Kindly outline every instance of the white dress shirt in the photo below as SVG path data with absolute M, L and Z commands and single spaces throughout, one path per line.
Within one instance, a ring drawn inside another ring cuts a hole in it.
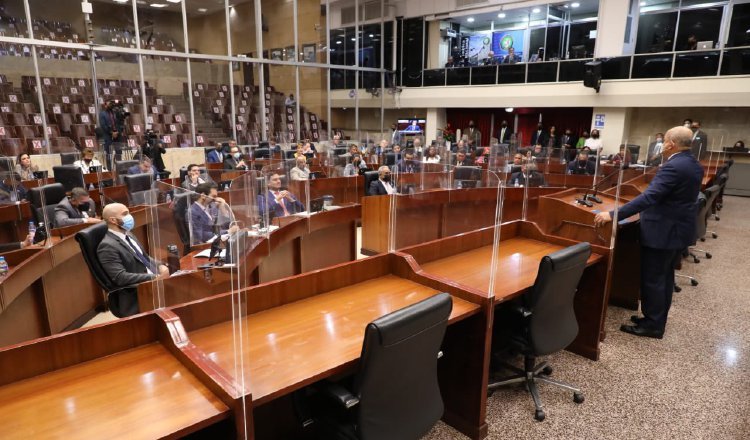
M 125 243 L 130 245 L 133 249 L 134 253 L 137 251 L 144 255 L 147 259 L 150 257 L 143 251 L 138 244 L 137 240 L 132 237 L 129 241 L 126 237 L 126 234 L 122 233 L 122 232 L 109 229 L 109 231 L 119 238 Z M 146 269 L 148 274 L 154 274 L 147 266 Z

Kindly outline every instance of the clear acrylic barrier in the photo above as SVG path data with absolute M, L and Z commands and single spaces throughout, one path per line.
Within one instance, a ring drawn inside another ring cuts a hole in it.
M 437 275 L 458 281 L 462 276 L 461 271 L 477 272 L 478 276 L 468 284 L 487 295 L 493 295 L 495 267 L 495 245 L 499 240 L 504 176 L 485 169 L 488 164 L 460 166 L 417 162 L 417 171 L 407 172 L 412 164 L 405 163 L 395 167 L 391 184 L 398 192 L 390 198 L 390 251 L 401 250 L 408 252 L 411 246 L 421 246 L 431 250 L 413 251 L 419 254 L 436 256 L 438 260 L 428 261 L 421 257 L 417 259 Z M 456 255 L 440 255 L 430 242 L 440 239 L 456 241 Z

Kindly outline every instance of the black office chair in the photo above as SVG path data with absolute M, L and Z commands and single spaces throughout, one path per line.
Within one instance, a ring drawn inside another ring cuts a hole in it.
M 254 158 L 258 159 L 269 158 L 271 154 L 270 149 L 266 148 L 258 148 L 256 149 L 255 149 L 253 154 Z
M 697 209 L 696 216 L 696 231 L 694 239 L 694 243 L 698 241 L 699 239 L 702 240 L 706 233 L 706 229 L 709 211 L 705 194 L 699 193 L 696 202 Z M 709 260 L 713 256 L 708 252 L 692 246 L 682 253 L 682 257 L 691 256 L 695 263 L 701 263 L 694 251 L 703 252 Z M 689 276 L 675 271 L 675 277 L 688 279 L 691 283 L 692 286 L 697 286 L 699 283 L 695 277 Z M 675 291 L 680 293 L 681 289 L 675 280 Z
M 108 225 L 104 222 L 95 224 L 80 231 L 75 234 L 75 238 L 78 243 L 85 262 L 94 278 L 101 288 L 106 292 L 114 292 L 116 289 L 100 262 L 97 255 L 97 250 L 99 245 L 104 238 L 108 230 Z M 106 299 L 115 301 L 114 296 L 108 295 Z
M 315 416 L 316 435 L 322 439 L 416 439 L 426 434 L 443 415 L 444 408 L 437 377 L 437 362 L 441 355 L 440 348 L 452 308 L 452 299 L 449 294 L 441 293 L 417 303 L 379 318 L 367 325 L 358 370 L 349 389 L 338 383 L 326 383 L 316 395 Z
M 371 193 L 370 195 L 370 187 L 371 183 L 379 179 L 379 172 L 377 171 L 368 171 L 364 173 L 364 180 L 365 192 L 367 196 L 372 195 Z
M 61 164 L 64 165 L 73 165 L 75 161 L 80 159 L 80 153 L 78 152 L 69 152 L 65 153 L 60 153 L 61 160 Z
M 708 188 L 704 192 L 707 199 L 707 217 L 706 222 L 713 217 L 716 221 L 720 220 L 718 213 L 715 209 L 715 203 L 720 192 L 721 192 L 722 188 L 719 184 L 715 184 Z M 718 238 L 718 234 L 714 231 L 708 231 L 707 229 L 706 233 L 711 235 L 714 239 Z M 727 181 L 725 179 L 724 183 Z
M 43 222 L 48 226 L 48 230 L 52 228 L 55 223 L 55 208 L 58 203 L 66 197 L 66 193 L 65 189 L 61 183 L 53 183 L 30 189 L 29 193 L 30 201 L 34 209 L 33 215 L 37 224 Z M 45 213 L 47 221 L 45 223 Z
M 81 168 L 71 165 L 63 165 L 61 166 L 53 166 L 52 170 L 54 175 L 55 181 L 63 185 L 64 189 L 68 192 L 77 187 L 85 187 L 84 179 Z
M 125 184 L 128 190 L 129 202 L 131 206 L 136 205 L 148 204 L 152 205 L 157 203 L 156 196 L 159 194 L 157 190 L 152 191 L 154 176 L 152 173 L 139 173 L 141 174 L 127 175 L 123 176 Z
M 573 391 L 575 403 L 581 403 L 585 400 L 581 390 L 574 386 L 550 379 L 551 368 L 545 361 L 536 366 L 536 357 L 556 353 L 571 344 L 576 337 L 579 329 L 574 310 L 574 299 L 577 287 L 591 252 L 590 243 L 580 243 L 543 257 L 540 263 L 537 277 L 533 289 L 522 298 L 523 305 L 516 310 L 521 322 L 518 332 L 513 334 L 509 341 L 511 347 L 524 355 L 524 370 L 506 364 L 505 366 L 519 374 L 491 383 L 488 389 L 490 393 L 502 386 L 518 383 L 525 383 L 532 396 L 536 408 L 535 417 L 538 421 L 544 420 L 545 415 L 537 387 L 537 381 L 548 383 Z
M 139 160 L 126 160 L 122 161 L 115 161 L 114 166 L 115 171 L 117 178 L 117 183 L 120 185 L 124 184 L 124 176 L 127 175 L 128 169 L 134 166 L 139 164 Z
M 295 153 L 296 155 L 296 150 L 292 149 L 285 151 L 284 154 L 285 159 L 294 159 Z
M 397 154 L 395 153 L 386 153 L 385 155 L 384 153 L 383 165 L 389 166 L 393 166 L 396 164 L 397 160 Z
M 337 155 L 342 155 L 347 153 L 348 152 L 348 148 L 344 147 L 336 147 L 338 148 L 334 148 L 334 154 Z
M 190 234 L 188 220 L 189 212 L 188 212 L 191 202 L 192 192 L 185 191 L 181 193 L 175 193 L 173 207 L 173 218 L 175 222 L 178 235 L 183 246 L 183 255 L 186 255 L 191 252 Z

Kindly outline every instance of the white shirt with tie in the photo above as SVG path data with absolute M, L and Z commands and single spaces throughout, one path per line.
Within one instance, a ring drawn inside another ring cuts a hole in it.
M 110 229 L 109 232 L 111 232 L 120 239 L 131 247 L 131 248 L 136 256 L 138 251 L 148 259 L 148 255 L 142 250 L 138 244 L 137 240 L 133 239 L 128 239 L 128 236 L 124 233 Z M 154 274 L 147 266 L 146 269 L 148 274 Z
M 380 181 L 381 183 L 384 187 L 389 195 L 391 194 L 395 194 L 396 192 L 395 188 L 388 182 L 386 182 L 381 179 Z

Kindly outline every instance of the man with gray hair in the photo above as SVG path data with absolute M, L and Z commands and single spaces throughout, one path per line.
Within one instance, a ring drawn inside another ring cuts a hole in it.
M 55 207 L 54 211 L 55 215 L 54 222 L 56 228 L 86 223 L 97 223 L 102 220 L 95 218 L 95 211 L 88 192 L 83 188 L 77 187 L 72 189 L 70 196 L 62 199 Z
M 391 171 L 389 167 L 384 165 L 378 168 L 378 180 L 372 181 L 368 190 L 368 195 L 381 195 L 394 194 L 397 192 L 395 188 L 392 184 L 391 177 Z
M 618 219 L 625 219 L 640 212 L 641 277 L 641 310 L 644 317 L 632 316 L 631 321 L 636 325 L 622 325 L 620 330 L 634 335 L 661 339 L 664 333 L 674 287 L 674 265 L 681 252 L 693 243 L 695 238 L 697 207 L 696 202 L 703 176 L 703 169 L 690 152 L 693 134 L 688 127 L 675 127 L 666 132 L 661 151 L 663 163 L 646 190 L 641 195 L 619 208 Z M 599 228 L 612 220 L 613 212 L 599 212 L 595 218 L 595 223 Z

